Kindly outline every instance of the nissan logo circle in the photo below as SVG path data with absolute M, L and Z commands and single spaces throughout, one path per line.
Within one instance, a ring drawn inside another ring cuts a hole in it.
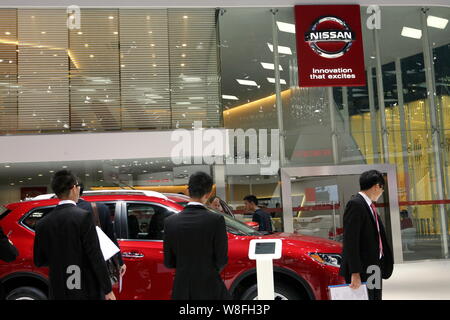
M 337 58 L 343 56 L 350 48 L 355 38 L 355 36 L 344 20 L 334 16 L 326 16 L 318 19 L 313 23 L 309 31 L 305 33 L 305 40 L 314 52 L 325 58 Z

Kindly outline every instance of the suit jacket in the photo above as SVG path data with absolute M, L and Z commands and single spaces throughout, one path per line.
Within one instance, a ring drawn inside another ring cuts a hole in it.
M 18 251 L 15 246 L 10 243 L 7 237 L 4 233 L 2 228 L 0 226 L 0 260 L 2 260 L 6 262 L 10 262 L 14 261 L 17 257 L 18 255 Z
M 34 264 L 39 267 L 49 267 L 50 293 L 50 298 L 59 300 L 74 299 L 103 299 L 105 294 L 111 292 L 112 288 L 106 265 L 100 247 L 92 215 L 89 211 L 83 210 L 71 204 L 63 204 L 56 207 L 37 223 L 34 244 Z M 70 270 L 68 266 L 77 266 L 80 271 L 80 287 L 70 289 L 68 283 L 73 285 L 76 272 Z
M 271 215 L 261 209 L 257 209 L 254 213 L 252 219 L 253 222 L 257 222 L 259 225 L 259 231 L 267 231 L 272 232 L 272 224 Z
M 119 247 L 114 229 L 114 226 L 111 219 L 110 212 L 108 208 L 105 204 L 101 203 L 96 203 L 98 214 L 99 216 L 100 226 L 103 232 L 114 242 L 117 247 Z M 85 210 L 90 212 L 93 216 L 93 211 L 92 204 L 85 200 L 80 198 L 77 204 L 78 207 Z M 120 251 L 117 255 L 118 255 L 119 264 L 123 266 L 123 261 L 122 256 Z M 95 225 L 95 220 L 94 223 Z
M 176 273 L 173 286 L 172 299 L 181 300 L 216 300 L 229 299 L 230 297 L 226 287 L 220 276 L 220 272 L 228 262 L 228 241 L 224 217 L 220 214 L 214 213 L 199 205 L 189 205 L 182 211 L 167 218 L 164 225 L 164 264 L 169 268 L 176 268 Z
M 340 275 L 346 278 L 347 283 L 351 283 L 351 273 L 360 273 L 362 282 L 365 282 L 370 274 L 367 274 L 367 268 L 372 265 L 378 265 L 381 269 L 383 279 L 388 279 L 391 275 L 393 271 L 393 253 L 387 240 L 384 226 L 380 218 L 378 217 L 380 232 L 383 248 L 383 256 L 381 260 L 379 258 L 379 241 L 377 228 L 375 219 L 369 206 L 363 197 L 359 193 L 347 203 L 344 214 L 344 226 L 343 257 L 340 271 Z

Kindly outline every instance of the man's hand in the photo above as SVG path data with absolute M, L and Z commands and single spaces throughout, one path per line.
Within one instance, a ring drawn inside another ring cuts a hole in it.
M 361 281 L 360 274 L 358 273 L 353 273 L 351 277 L 351 283 L 349 287 L 353 289 L 358 289 L 361 285 Z
M 127 265 L 123 264 L 120 269 L 120 277 L 123 277 L 126 272 L 127 267 L 125 266 Z
M 105 295 L 105 300 L 116 300 L 116 298 L 112 290 L 111 292 Z

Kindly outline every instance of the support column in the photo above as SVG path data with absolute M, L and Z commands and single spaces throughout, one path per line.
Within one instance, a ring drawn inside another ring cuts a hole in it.
M 433 57 L 430 44 L 427 24 L 428 8 L 421 8 L 422 34 L 422 40 L 424 57 L 426 81 L 428 96 L 431 127 L 432 141 L 432 151 L 434 156 L 435 168 L 436 193 L 439 200 L 444 200 L 444 189 L 442 172 L 442 167 L 440 143 L 440 133 L 437 122 L 436 105 L 436 94 L 434 82 L 433 66 Z M 444 205 L 440 203 L 439 207 L 441 226 L 441 241 L 443 258 L 447 259 L 449 257 L 448 242 L 448 223 Z
M 331 136 L 332 142 L 332 147 L 334 164 L 336 165 L 339 163 L 338 148 L 338 142 L 336 128 L 336 122 L 335 107 L 333 94 L 333 90 L 332 86 L 327 88 L 330 117 Z
M 379 144 L 377 129 L 377 117 L 375 107 L 374 93 L 372 73 L 372 67 L 368 67 L 367 72 L 367 83 L 368 87 L 369 105 L 371 121 L 371 132 L 372 140 L 373 158 L 374 164 L 381 163 L 380 159 Z
M 378 103 L 381 119 L 382 146 L 383 151 L 383 155 L 384 163 L 389 164 L 389 155 L 388 132 L 386 122 L 385 108 L 384 97 L 384 89 L 382 72 L 381 57 L 381 52 L 379 42 L 379 37 L 378 30 L 374 28 L 374 36 L 376 55 L 376 64 L 377 86 Z
M 401 63 L 400 58 L 396 58 L 395 65 L 396 76 L 397 92 L 398 104 L 400 120 L 401 146 L 403 168 L 405 183 L 406 202 L 411 200 L 410 193 L 410 171 L 408 149 L 407 137 L 406 130 L 406 121 L 404 107 L 403 84 L 402 78 Z M 412 207 L 408 206 L 408 211 L 411 215 L 412 211 Z M 414 175 L 414 168 L 411 168 L 411 175 Z M 413 189 L 417 186 L 413 185 Z
M 216 195 L 222 199 L 226 199 L 226 188 L 225 169 L 225 165 L 217 165 L 217 164 L 213 166 L 213 169 L 214 179 L 216 186 Z

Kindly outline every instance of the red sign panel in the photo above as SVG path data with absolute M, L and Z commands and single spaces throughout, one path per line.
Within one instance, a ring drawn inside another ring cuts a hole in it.
M 360 10 L 359 5 L 303 5 L 295 7 L 297 48 L 299 72 L 299 87 L 350 86 L 365 86 L 365 74 L 363 44 L 361 29 Z

